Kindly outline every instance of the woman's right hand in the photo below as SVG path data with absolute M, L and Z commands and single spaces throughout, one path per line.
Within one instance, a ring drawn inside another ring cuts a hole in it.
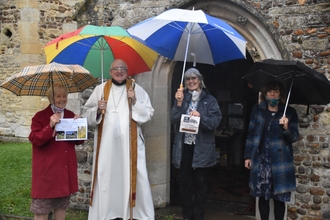
M 53 114 L 50 118 L 50 127 L 52 128 L 60 121 L 61 117 L 61 113 L 57 113 Z
M 183 91 L 183 89 L 179 88 L 175 94 L 175 97 L 177 101 L 177 105 L 180 106 L 181 106 L 184 96 Z
M 248 169 L 252 168 L 251 167 L 251 160 L 250 159 L 246 159 L 245 162 L 245 167 Z

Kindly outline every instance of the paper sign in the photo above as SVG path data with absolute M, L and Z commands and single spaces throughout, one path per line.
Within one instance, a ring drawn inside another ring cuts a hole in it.
M 61 119 L 59 123 L 57 123 L 55 128 L 56 132 L 56 140 L 59 141 L 81 140 L 87 140 L 87 120 L 86 118 L 82 118 L 72 119 L 74 118 L 69 119 L 65 118 L 66 119 Z
M 198 133 L 199 125 L 200 121 L 200 117 L 186 115 L 182 115 L 181 118 L 180 128 L 180 132 L 182 132 L 196 134 Z

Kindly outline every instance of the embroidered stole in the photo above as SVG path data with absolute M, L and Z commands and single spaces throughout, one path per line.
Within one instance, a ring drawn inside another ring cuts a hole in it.
M 134 207 L 135 206 L 136 196 L 136 185 L 137 163 L 137 124 L 132 118 L 131 99 L 128 99 L 129 108 L 130 112 L 130 128 L 129 126 L 130 132 L 129 136 L 130 140 L 130 195 L 130 207 Z M 91 189 L 90 202 L 90 206 L 92 206 L 92 202 L 94 193 L 94 186 L 95 184 L 98 171 L 98 167 L 99 151 L 100 150 L 102 133 L 104 120 L 104 116 L 103 116 L 101 121 L 98 126 L 98 131 L 96 151 L 95 157 L 96 155 L 94 167 L 93 180 Z M 104 89 L 104 99 L 107 101 L 110 95 L 110 91 L 112 84 L 112 80 L 110 80 L 105 84 Z M 132 80 L 128 79 L 126 81 L 126 88 L 128 89 L 130 88 L 132 84 Z

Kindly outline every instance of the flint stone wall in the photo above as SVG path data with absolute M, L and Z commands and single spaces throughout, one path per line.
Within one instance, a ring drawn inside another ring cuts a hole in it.
M 24 66 L 42 64 L 46 63 L 42 48 L 47 42 L 64 33 L 77 29 L 77 27 L 88 23 L 96 25 L 119 25 L 127 28 L 140 21 L 160 13 L 170 8 L 179 7 L 185 8 L 197 3 L 209 2 L 208 1 L 168 0 L 118 0 L 104 1 L 70 0 L 59 1 L 55 0 L 0 0 L 0 83 Z M 330 3 L 326 0 L 255 0 L 251 1 L 237 0 L 224 0 L 223 2 L 233 3 L 255 14 L 269 29 L 264 31 L 271 31 L 284 59 L 299 59 L 329 78 L 330 54 Z M 315 220 L 330 219 L 330 161 L 329 146 L 330 124 L 330 106 L 312 106 L 308 115 L 305 106 L 296 106 L 299 115 L 301 138 L 294 146 L 294 156 L 298 186 L 288 206 L 288 219 L 311 219 Z M 0 140 L 11 141 L 26 141 L 30 130 L 31 116 L 49 104 L 45 98 L 35 97 L 18 97 L 0 88 Z M 77 146 L 77 154 L 79 165 L 79 191 L 73 198 L 72 205 L 79 208 L 88 209 L 91 178 L 93 135 L 90 130 L 90 138 L 83 146 Z M 77 113 L 81 113 L 81 107 L 89 95 L 90 91 L 85 91 L 82 95 L 70 95 L 68 108 Z M 164 207 L 168 202 L 157 197 L 154 201 L 156 207 Z M 259 51 L 249 51 L 252 55 L 257 56 Z M 244 22 L 243 17 L 240 22 Z

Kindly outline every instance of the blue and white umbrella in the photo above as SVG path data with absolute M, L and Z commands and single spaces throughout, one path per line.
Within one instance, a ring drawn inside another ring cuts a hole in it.
M 182 73 L 184 73 L 186 62 L 210 64 L 214 65 L 219 63 L 237 59 L 244 59 L 246 50 L 246 40 L 232 27 L 227 23 L 217 18 L 211 16 L 200 10 L 172 9 L 137 24 L 127 30 L 130 34 L 160 54 L 172 60 L 184 62 Z M 181 84 L 182 84 L 184 74 L 182 74 Z

